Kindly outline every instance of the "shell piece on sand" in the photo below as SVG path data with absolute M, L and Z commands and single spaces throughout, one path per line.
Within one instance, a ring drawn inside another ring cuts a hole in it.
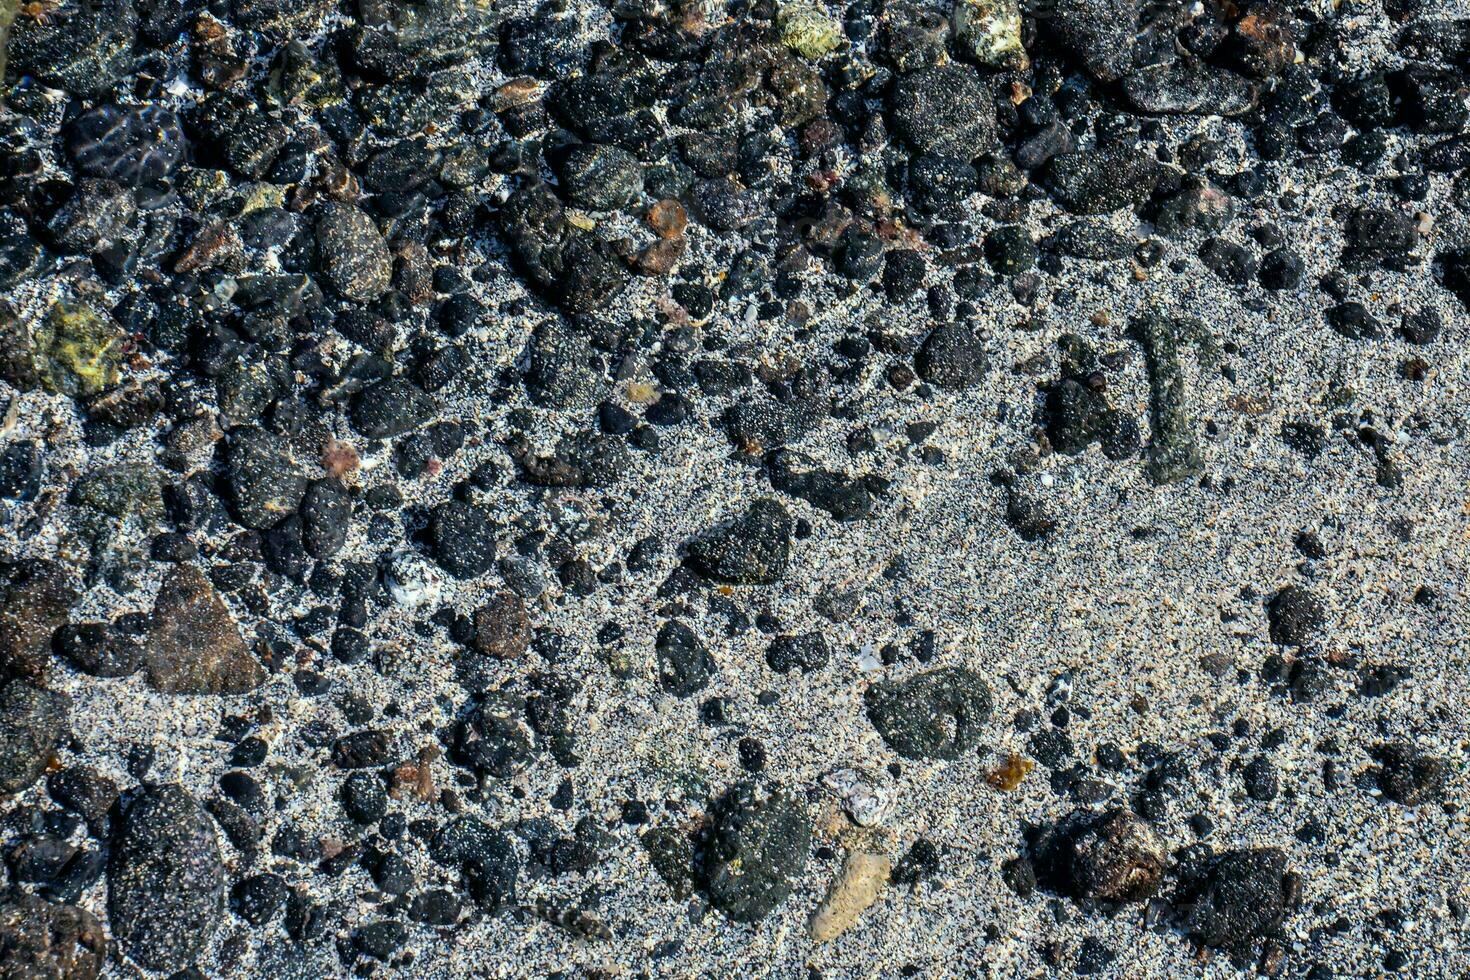
M 813 940 L 818 943 L 830 941 L 849 929 L 863 912 L 875 902 L 882 887 L 888 882 L 892 868 L 890 859 L 886 855 L 870 852 L 859 851 L 849 854 L 840 873 L 833 882 L 826 898 L 811 920 L 810 933 Z

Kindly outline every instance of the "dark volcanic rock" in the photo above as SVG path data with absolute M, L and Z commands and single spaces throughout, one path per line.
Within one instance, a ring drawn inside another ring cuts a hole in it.
M 1407 806 L 1413 806 L 1441 798 L 1451 774 L 1450 766 L 1446 759 L 1422 754 L 1414 746 L 1404 743 L 1394 743 L 1378 747 L 1374 753 L 1380 764 L 1375 774 L 1378 786 L 1385 798 Z
M 303 548 L 313 558 L 326 559 L 336 555 L 346 543 L 352 512 L 352 501 L 345 486 L 336 477 L 314 481 L 308 486 L 300 507 Z
M 555 321 L 539 326 L 532 336 L 525 379 L 528 392 L 540 404 L 559 409 L 587 408 L 597 403 L 603 392 L 603 361 L 584 336 Z
M 255 426 L 241 426 L 229 431 L 226 441 L 225 481 L 235 518 L 247 528 L 269 529 L 296 512 L 307 489 L 306 477 L 291 455 L 285 441 L 273 433 Z
M 107 870 L 109 925 L 124 954 L 147 969 L 171 971 L 187 967 L 209 943 L 221 921 L 226 883 L 225 872 L 212 818 L 181 786 L 166 785 L 143 791 L 126 805 L 113 839 Z
M 1147 199 L 1160 179 L 1160 164 L 1137 151 L 1122 149 L 1103 151 L 1077 152 L 1053 158 L 1046 166 L 1043 173 L 1045 185 L 1063 208 L 1075 214 L 1099 214 L 1137 206 Z
M 688 697 L 707 687 L 717 667 L 706 646 L 689 627 L 679 621 L 669 621 L 659 630 L 655 646 L 659 684 L 664 691 L 677 697 Z
M 160 587 L 153 610 L 146 657 L 149 685 L 163 693 L 229 695 L 255 690 L 265 679 L 266 671 L 245 646 L 236 623 L 207 577 L 193 565 L 178 565 L 168 575 Z
M 630 464 L 628 448 L 623 440 L 589 431 L 584 431 L 561 439 L 552 453 L 547 455 L 533 454 L 528 447 L 509 447 L 524 481 L 537 486 L 558 487 L 611 487 L 627 474 Z
M 862 480 L 851 478 L 842 473 L 820 468 L 812 458 L 792 450 L 782 449 L 769 454 L 767 458 L 767 469 L 772 485 L 776 490 L 805 500 L 809 503 L 826 511 L 835 519 L 842 522 L 854 521 L 869 516 L 874 506 L 873 496 Z
M 1044 249 L 1069 257 L 1094 261 L 1105 261 L 1125 258 L 1131 255 L 1137 243 L 1132 236 L 1122 234 L 1107 226 L 1088 219 L 1082 219 L 1065 224 L 1041 243 Z
M 922 69 L 900 77 L 895 83 L 888 101 L 890 118 L 895 132 L 909 143 L 920 154 L 937 154 L 971 159 L 994 147 L 996 125 L 993 99 L 974 69 L 960 62 Z
M 557 173 L 571 203 L 582 208 L 595 211 L 613 210 L 630 204 L 643 189 L 643 168 L 634 155 L 621 148 L 590 143 L 575 145 L 564 152 L 556 162 Z
M 981 737 L 983 725 L 990 715 L 992 703 L 988 686 L 979 675 L 962 667 L 945 667 L 897 682 L 880 682 L 869 688 L 865 695 L 868 717 L 888 745 L 905 758 L 953 760 L 974 749 Z
M 1156 894 L 1162 883 L 1168 860 L 1167 845 L 1153 827 L 1137 815 L 1125 810 L 1114 810 L 1104 813 L 1077 811 L 1068 815 L 1035 846 L 1040 880 L 1049 887 L 1082 900 L 1120 903 L 1146 900 Z
M 71 701 L 66 695 L 38 688 L 20 679 L 8 681 L 0 690 L 0 793 L 10 794 L 25 789 L 37 780 L 47 768 L 66 728 Z
M 61 563 L 45 559 L 24 559 L 16 562 L 0 563 L 0 676 L 18 676 L 43 679 L 49 670 L 51 641 L 56 630 L 66 623 L 69 611 L 78 598 Z
M 709 531 L 689 543 L 688 562 L 699 573 L 718 581 L 739 585 L 767 585 L 778 581 L 786 572 L 791 556 L 794 521 L 784 507 L 774 498 L 761 498 L 752 503 L 741 515 L 726 525 Z
M 1299 586 L 1292 585 L 1283 588 L 1268 602 L 1267 609 L 1271 640 L 1275 643 L 1288 646 L 1304 646 L 1310 644 L 1321 631 L 1325 623 L 1325 609 L 1320 599 L 1309 591 Z
M 40 81 L 85 97 L 100 95 L 123 75 L 130 66 L 135 35 L 138 29 L 138 17 L 133 0 L 98 0 L 70 8 L 64 16 L 52 13 L 44 17 L 18 16 L 9 43 L 10 70 L 15 76 L 32 75 Z
M 766 660 L 771 669 L 782 675 L 798 668 L 803 674 L 819 670 L 829 662 L 831 654 L 827 642 L 820 632 L 813 631 L 805 634 L 778 636 L 772 641 L 766 652 Z
M 973 386 L 983 378 L 989 367 L 983 345 L 970 328 L 959 324 L 945 324 L 934 329 L 926 339 L 915 357 L 916 370 L 920 377 L 943 389 L 957 391 Z
M 1168 36 L 1170 5 L 1149 4 L 1144 0 L 1057 0 L 1049 9 L 1047 25 L 1061 45 L 1076 56 L 1091 75 L 1101 82 L 1114 82 L 1136 68 L 1169 62 L 1173 56 L 1173 38 Z
M 730 789 L 713 805 L 711 825 L 698 858 L 697 879 L 708 895 L 711 904 L 735 922 L 752 923 L 762 920 L 787 898 L 806 864 L 811 836 L 811 819 L 799 802 L 779 791 L 771 792 L 745 782 Z
M 389 378 L 374 384 L 357 395 L 354 401 L 351 416 L 353 427 L 369 438 L 380 439 L 394 438 L 421 428 L 434 417 L 435 405 L 433 398 L 416 385 L 402 378 Z
M 459 579 L 473 578 L 490 570 L 496 558 L 496 527 L 483 508 L 459 501 L 448 501 L 434 509 L 430 529 L 436 561 L 449 573 Z
M 455 743 L 456 758 L 480 774 L 508 780 L 526 769 L 537 755 L 537 748 L 532 730 L 521 716 L 521 706 L 513 698 L 491 695 L 476 705 L 466 714 L 457 727 Z
M 93 980 L 99 975 L 107 957 L 108 941 L 102 923 L 88 911 L 75 905 L 50 903 L 36 896 L 19 893 L 0 902 L 0 975 L 15 980 Z
M 1211 855 L 1207 846 L 1203 852 L 1182 864 L 1179 884 L 1173 900 L 1181 927 L 1204 946 L 1225 950 L 1240 966 L 1249 962 L 1255 943 L 1278 932 L 1291 909 L 1296 905 L 1299 886 L 1294 873 L 1288 872 L 1286 855 L 1277 848 L 1241 849 Z
M 380 296 L 389 287 L 392 269 L 390 254 L 378 228 L 363 211 L 350 205 L 333 202 L 323 206 L 315 225 L 318 259 L 323 274 L 328 284 L 346 299 L 356 302 L 368 302 Z
M 124 109 L 109 103 L 82 114 L 68 127 L 66 139 L 68 151 L 81 172 L 93 177 L 105 178 L 133 188 L 158 182 L 169 176 L 181 160 L 185 149 L 185 138 L 177 115 L 162 106 L 151 104 Z
M 480 907 L 491 913 L 514 901 L 520 872 L 520 858 L 512 841 L 507 835 L 474 817 L 466 816 L 452 821 L 436 834 L 430 845 L 429 854 L 436 863 L 458 869 L 462 874 L 466 888 Z

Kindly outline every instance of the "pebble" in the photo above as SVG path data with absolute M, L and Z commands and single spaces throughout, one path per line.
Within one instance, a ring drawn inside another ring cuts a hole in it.
M 1452 773 L 1447 760 L 1422 753 L 1408 743 L 1392 743 L 1375 748 L 1375 755 L 1380 764 L 1376 774 L 1377 784 L 1384 797 L 1405 806 L 1414 806 L 1442 798 Z
M 1160 181 L 1160 166 L 1138 152 L 1119 149 L 1110 149 L 1090 152 L 1075 152 L 1054 157 L 1046 165 L 1042 173 L 1044 184 L 1061 206 L 1071 213 L 1085 215 L 1100 214 L 1136 207 L 1146 200 Z
M 354 429 L 370 439 L 391 439 L 419 429 L 435 416 L 435 404 L 433 398 L 411 382 L 401 378 L 389 378 L 372 385 L 361 392 L 354 400 L 350 418 Z
M 1023 45 L 1023 31 L 1021 5 L 1015 0 L 956 0 L 952 16 L 956 37 L 979 62 L 994 68 L 1023 69 L 1029 67 L 1030 60 Z
M 1294 905 L 1294 876 L 1288 872 L 1286 855 L 1278 848 L 1240 849 L 1213 854 L 1206 845 L 1204 849 L 1181 867 L 1179 891 L 1174 900 L 1181 927 L 1204 946 L 1225 950 L 1240 966 L 1249 963 L 1254 946 L 1262 939 L 1278 931 Z
M 22 680 L 14 679 L 6 682 L 0 690 L 0 792 L 8 794 L 16 793 L 30 786 L 45 772 L 66 728 L 71 702 L 66 695 L 38 688 Z
M 1193 409 L 1189 403 L 1180 350 L 1184 325 L 1160 313 L 1150 312 L 1134 321 L 1130 329 L 1143 347 L 1148 365 L 1153 432 L 1148 454 L 1147 473 L 1156 484 L 1166 485 L 1195 478 L 1203 469 Z
M 996 115 L 992 97 L 980 81 L 978 73 L 964 65 L 955 63 L 924 68 L 897 78 L 887 101 L 889 117 L 895 133 L 909 143 L 918 154 L 938 154 L 972 159 L 993 148 L 996 142 Z
M 496 535 L 498 530 L 483 508 L 459 501 L 450 500 L 436 507 L 431 518 L 430 529 L 434 558 L 443 569 L 458 579 L 471 579 L 486 573 L 494 566 L 497 549 Z
M 392 270 L 391 257 L 384 239 L 371 218 L 358 207 L 332 201 L 322 207 L 315 221 L 315 235 L 322 272 L 328 284 L 346 300 L 363 303 L 379 298 L 390 286 Z
M 874 903 L 888 881 L 892 871 L 891 861 L 886 855 L 864 851 L 854 851 L 848 855 L 839 874 L 833 881 L 823 902 L 811 920 L 809 930 L 812 940 L 818 944 L 829 942 L 850 929 L 865 910 Z
M 169 972 L 189 966 L 208 945 L 221 923 L 226 887 L 226 874 L 212 819 L 185 789 L 171 784 L 141 791 L 125 805 L 110 847 L 107 872 L 107 904 L 109 929 L 126 956 L 146 969 Z
M 575 145 L 564 151 L 554 165 L 571 204 L 593 211 L 612 211 L 629 205 L 641 194 L 643 187 L 643 167 L 634 155 L 618 147 L 591 143 Z
M 226 457 L 224 477 L 234 516 L 239 523 L 249 528 L 264 529 L 272 527 L 296 512 L 306 492 L 307 479 L 290 452 L 288 445 L 278 435 L 256 426 L 239 426 L 226 433 L 225 442 Z
M 80 171 L 92 177 L 109 179 L 130 188 L 157 183 L 167 178 L 183 159 L 187 144 L 179 119 L 173 112 L 158 104 L 146 104 L 125 109 L 112 104 L 104 104 L 82 114 L 70 124 L 66 138 L 67 149 Z
M 752 503 L 729 523 L 709 530 L 689 543 L 687 549 L 690 564 L 698 572 L 712 579 L 737 585 L 767 585 L 776 582 L 786 573 L 791 558 L 794 521 L 784 506 L 772 498 L 761 498 Z
M 960 391 L 976 385 L 989 370 L 989 362 L 982 344 L 969 327 L 958 324 L 945 324 L 935 328 L 925 340 L 915 357 L 915 368 L 920 378 L 945 390 Z
M 266 671 L 246 647 L 235 620 L 206 576 L 193 565 L 177 565 L 168 573 L 160 587 L 153 608 L 145 658 L 149 685 L 161 693 L 197 695 L 238 695 L 252 690 L 264 683 Z
M 717 667 L 706 646 L 688 626 L 678 621 L 670 621 L 661 627 L 656 639 L 655 648 L 659 684 L 664 691 L 676 697 L 689 697 L 707 687 Z
M 711 904 L 735 923 L 754 923 L 763 920 L 790 896 L 795 880 L 805 868 L 811 839 L 811 820 L 804 807 L 787 794 L 750 783 L 740 783 L 727 790 L 715 803 L 697 877 Z
M 1325 625 L 1326 611 L 1321 599 L 1302 586 L 1290 585 L 1279 590 L 1266 606 L 1271 640 L 1280 645 L 1301 647 L 1311 645 Z
M 60 563 L 45 559 L 23 559 L 19 561 L 0 562 L 0 665 L 4 675 L 43 679 L 48 673 L 49 652 L 53 635 L 67 622 L 70 609 L 80 597 L 71 583 L 70 575 Z
M 867 690 L 865 700 L 868 717 L 890 748 L 906 758 L 952 761 L 971 751 L 978 745 L 990 714 L 992 702 L 989 687 L 979 675 L 962 667 L 944 667 L 934 671 L 918 674 L 898 682 L 878 682 Z
M 384 576 L 384 584 L 392 600 L 400 606 L 410 610 L 418 609 L 434 605 L 439 601 L 445 582 L 445 577 L 435 566 L 417 552 L 402 550 L 393 554 L 389 560 Z
M 473 614 L 475 650 L 504 661 L 519 659 L 529 647 L 532 637 L 532 627 L 525 605 L 519 597 L 510 592 L 497 592 L 477 608 Z
M 3 961 L 6 968 L 18 978 L 64 978 L 68 980 L 94 980 L 100 975 L 107 958 L 109 944 L 105 928 L 94 914 L 76 905 L 49 902 L 37 896 L 19 893 L 0 902 L 0 947 L 5 950 Z
M 486 913 L 493 913 L 514 900 L 520 873 L 520 860 L 509 837 L 473 816 L 459 817 L 446 825 L 434 836 L 429 849 L 430 857 L 437 863 L 458 869 L 472 898 Z
M 19 17 L 13 27 L 9 42 L 10 69 L 16 77 L 30 75 L 45 83 L 83 97 L 99 97 L 126 73 L 131 62 L 133 44 L 140 22 L 132 0 L 99 0 L 63 16 L 48 16 L 43 18 Z
M 894 790 L 875 773 L 861 768 L 852 767 L 835 770 L 824 775 L 821 780 L 822 785 L 841 799 L 845 810 L 854 823 L 862 827 L 870 827 L 880 825 L 891 809 L 895 798 Z
M 831 658 L 830 650 L 823 635 L 818 630 L 803 634 L 779 636 L 772 640 L 766 651 L 766 661 L 772 670 L 783 675 L 793 670 L 799 670 L 803 673 L 810 673 L 820 670 L 827 665 Z

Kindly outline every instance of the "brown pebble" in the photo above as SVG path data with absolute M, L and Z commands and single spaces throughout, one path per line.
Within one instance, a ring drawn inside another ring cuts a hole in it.
M 636 260 L 636 267 L 640 273 L 653 276 L 664 276 L 672 272 L 686 251 L 686 241 L 682 238 L 664 238 L 654 242 L 640 252 Z
M 474 612 L 475 648 L 482 653 L 504 660 L 516 659 L 524 653 L 531 639 L 531 626 L 525 607 L 519 597 L 509 592 L 499 592 Z
M 647 221 L 652 230 L 662 238 L 672 239 L 681 237 L 687 227 L 688 219 L 685 209 L 676 199 L 663 199 L 653 205 L 648 214 Z

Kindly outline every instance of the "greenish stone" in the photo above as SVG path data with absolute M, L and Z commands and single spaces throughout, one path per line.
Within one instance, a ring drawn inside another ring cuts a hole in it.
M 1019 0 L 957 0 L 952 14 L 956 37 L 982 64 L 997 68 L 1024 69 L 1030 64 L 1022 43 L 1021 33 L 1022 21 Z
M 1192 328 L 1161 313 L 1151 312 L 1133 321 L 1132 333 L 1144 349 L 1149 377 L 1153 431 L 1146 466 L 1147 475 L 1155 484 L 1166 485 L 1179 483 L 1199 475 L 1203 469 L 1197 434 L 1197 422 L 1189 401 L 1186 379 L 1180 349 Z
M 807 2 L 796 2 L 782 5 L 777 16 L 777 28 L 782 44 L 804 57 L 815 60 L 836 49 L 842 44 L 844 39 L 841 25 L 819 4 Z
M 152 465 L 141 463 L 124 463 L 106 467 L 88 474 L 80 479 L 73 488 L 71 499 L 74 504 L 90 507 L 115 518 L 125 518 L 136 515 L 145 518 L 161 517 L 163 509 L 159 473 Z
M 84 303 L 69 304 L 57 303 L 41 322 L 28 322 L 11 307 L 0 305 L 0 375 L 21 390 L 41 389 L 74 397 L 93 396 L 112 387 L 119 382 L 124 336 L 111 319 Z

